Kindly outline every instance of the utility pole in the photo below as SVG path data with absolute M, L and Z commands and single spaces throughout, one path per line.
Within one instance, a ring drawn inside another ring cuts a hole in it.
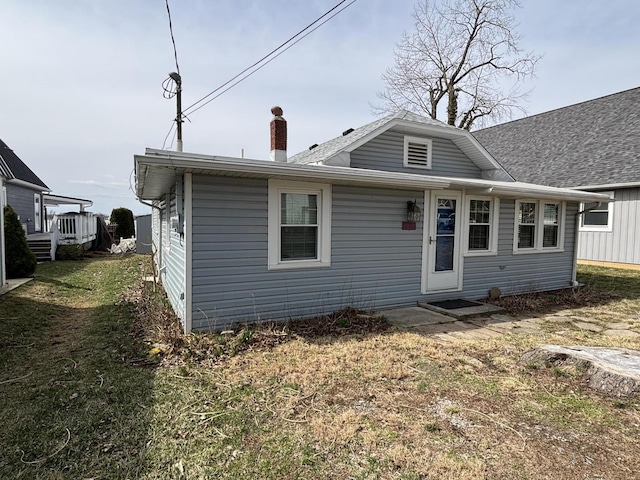
M 181 99 L 182 85 L 180 73 L 172 72 L 168 74 L 170 78 L 175 81 L 176 85 L 177 112 L 176 118 L 177 126 L 177 151 L 181 152 L 183 151 L 182 128 L 182 112 Z

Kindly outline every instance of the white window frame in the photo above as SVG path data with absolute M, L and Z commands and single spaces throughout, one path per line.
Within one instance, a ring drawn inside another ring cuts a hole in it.
M 470 257 L 477 256 L 492 256 L 497 255 L 498 250 L 500 199 L 496 197 L 484 196 L 466 195 L 464 202 L 464 256 Z M 491 201 L 490 216 L 488 249 L 484 250 L 469 249 L 469 233 L 471 225 L 470 218 L 470 204 L 472 200 Z
M 34 193 L 34 230 L 39 233 L 42 229 L 42 201 L 40 193 Z
M 170 254 L 171 248 L 171 198 L 170 194 L 166 194 L 164 203 L 163 210 L 165 216 L 166 222 L 164 226 L 164 245 L 163 243 L 164 251 L 168 254 Z M 165 261 L 165 266 L 167 263 Z
M 604 225 L 600 226 L 596 225 L 584 225 L 585 214 L 581 215 L 579 227 L 579 231 L 583 231 L 588 232 L 588 231 L 599 232 L 613 232 L 613 224 L 614 202 L 609 202 L 602 204 L 607 206 L 608 218 L 608 222 L 606 226 Z M 611 199 L 614 199 L 615 192 L 611 191 L 604 192 L 597 192 L 600 193 L 609 195 Z M 580 207 L 580 211 L 583 211 L 585 208 L 585 203 L 581 203 Z M 602 205 L 600 209 L 594 209 L 597 211 L 602 211 Z M 587 202 L 590 203 L 596 203 L 594 202 Z
M 331 185 L 327 184 L 300 182 L 273 179 L 269 179 L 268 184 L 268 270 L 282 270 L 312 268 L 325 268 L 331 266 L 331 222 L 332 192 Z M 318 242 L 317 251 L 318 257 L 314 259 L 294 260 L 281 260 L 281 227 L 280 223 L 281 207 L 281 193 L 314 194 L 318 196 Z
M 564 252 L 565 228 L 566 203 L 561 201 L 534 199 L 517 199 L 515 203 L 513 239 L 513 254 L 520 254 L 543 253 L 556 252 Z M 536 215 L 534 225 L 535 229 L 534 248 L 518 248 L 518 215 L 521 203 L 536 203 Z M 558 205 L 558 245 L 554 247 L 543 247 L 544 227 L 544 204 L 554 204 Z
M 409 168 L 421 169 L 425 169 L 430 170 L 432 167 L 432 140 L 427 138 L 408 136 L 404 137 L 403 163 L 404 167 Z M 408 160 L 408 147 L 410 142 L 413 143 L 417 143 L 426 145 L 427 149 L 427 164 L 423 166 L 421 165 L 413 165 L 409 164 Z

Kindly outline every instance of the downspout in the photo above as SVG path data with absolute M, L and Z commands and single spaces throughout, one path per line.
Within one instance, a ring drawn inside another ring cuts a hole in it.
M 577 281 L 577 269 L 578 251 L 579 235 L 580 219 L 581 215 L 585 214 L 592 210 L 600 208 L 603 202 L 599 202 L 598 204 L 590 208 L 577 212 L 576 217 L 574 233 L 574 243 L 573 260 L 572 275 L 571 286 L 576 287 L 580 285 Z

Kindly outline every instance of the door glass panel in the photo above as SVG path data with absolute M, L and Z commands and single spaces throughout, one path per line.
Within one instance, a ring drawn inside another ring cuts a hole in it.
M 456 199 L 438 198 L 437 203 L 437 217 L 436 240 L 435 265 L 435 271 L 452 271 L 454 267 L 455 233 L 456 224 L 455 220 L 456 216 Z

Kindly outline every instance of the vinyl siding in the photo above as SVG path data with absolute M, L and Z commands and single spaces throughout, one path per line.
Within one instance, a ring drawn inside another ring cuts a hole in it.
M 581 231 L 579 237 L 578 258 L 584 260 L 640 264 L 640 205 L 640 188 L 615 190 L 615 202 L 613 206 L 612 232 L 603 232 Z
M 27 235 L 44 231 L 36 232 L 34 220 L 35 220 L 34 198 L 34 194 L 38 194 L 42 197 L 39 191 L 16 185 L 9 183 L 6 184 L 7 196 L 7 202 L 17 214 L 20 219 L 20 224 L 27 224 Z M 40 201 L 41 209 L 43 204 L 41 197 Z M 41 211 L 41 220 L 44 216 Z
M 267 180 L 193 176 L 193 330 L 225 329 L 236 324 L 316 316 L 348 306 L 367 309 L 378 309 L 446 298 L 484 298 L 489 288 L 497 285 L 506 294 L 538 289 L 545 290 L 569 286 L 571 280 L 573 221 L 566 221 L 565 252 L 513 255 L 514 200 L 501 200 L 499 255 L 489 257 L 471 257 L 464 260 L 464 291 L 421 296 L 422 221 L 416 231 L 403 231 L 401 225 L 406 216 L 407 199 L 423 199 L 423 192 L 408 190 L 387 190 L 333 185 L 331 268 L 268 271 L 267 266 L 267 201 L 268 189 Z M 575 204 L 568 208 L 568 218 L 578 210 Z
M 184 235 L 178 232 L 177 229 L 172 227 L 171 218 L 177 219 L 178 215 L 176 198 L 176 191 L 174 187 L 169 196 L 169 201 L 162 210 L 161 219 L 163 242 L 163 260 L 165 269 L 162 277 L 162 281 L 169 300 L 174 310 L 183 323 L 183 327 L 186 318 L 184 308 L 185 302 L 184 298 L 185 292 L 185 269 L 186 261 L 184 243 Z M 168 240 L 165 235 L 167 231 L 167 222 L 169 226 Z
M 567 203 L 565 218 L 564 252 L 544 252 L 514 255 L 513 250 L 515 200 L 501 199 L 498 247 L 498 256 L 468 257 L 464 259 L 464 284 L 463 297 L 477 299 L 487 297 L 489 288 L 498 287 L 504 295 L 510 295 L 534 291 L 551 290 L 569 287 L 572 281 L 573 247 L 575 228 L 575 215 L 578 210 L 578 203 Z
M 428 137 L 432 139 L 433 150 L 432 155 L 432 169 L 408 168 L 403 166 L 404 150 L 404 133 L 392 131 L 382 134 L 351 152 L 351 167 L 437 176 L 449 176 L 471 178 L 481 178 L 481 171 L 451 140 Z

